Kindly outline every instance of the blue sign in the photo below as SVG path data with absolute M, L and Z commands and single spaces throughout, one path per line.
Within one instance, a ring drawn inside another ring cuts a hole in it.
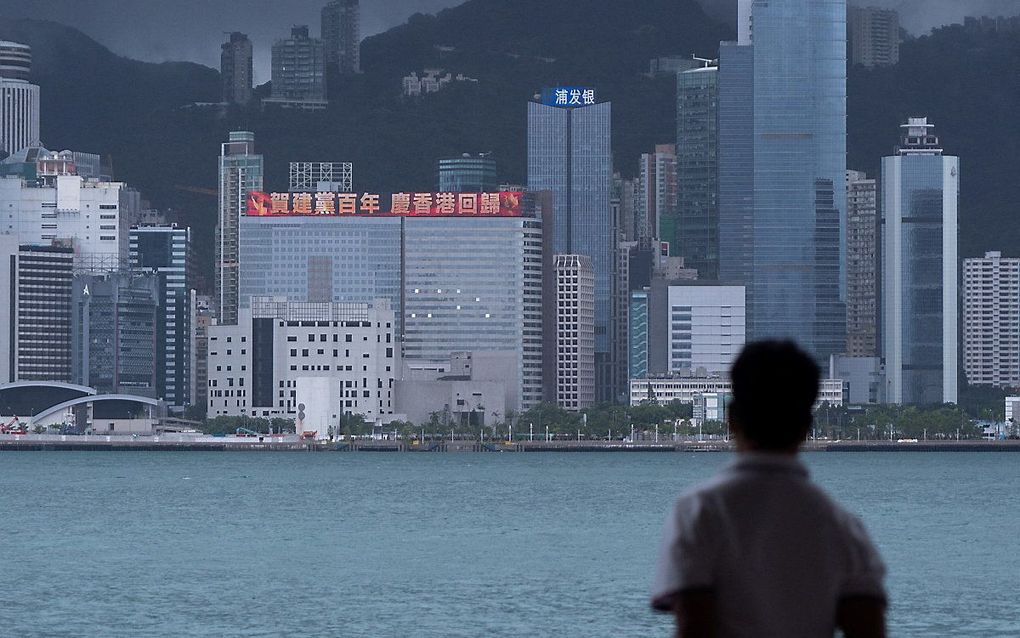
M 562 107 L 565 108 L 589 106 L 596 104 L 595 89 L 588 87 L 551 87 L 543 90 L 542 95 L 542 103 L 548 106 Z

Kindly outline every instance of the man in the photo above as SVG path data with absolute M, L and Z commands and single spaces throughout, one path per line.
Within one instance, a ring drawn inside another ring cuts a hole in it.
M 798 449 L 810 430 L 820 379 L 819 369 L 812 359 L 791 341 L 765 341 L 748 344 L 734 363 L 731 373 L 733 394 L 728 417 L 738 450 L 737 459 L 714 480 L 679 497 L 666 525 L 651 602 L 654 609 L 675 614 L 678 637 L 777 637 L 788 638 L 833 636 L 838 627 L 847 638 L 884 638 L 885 630 L 884 567 L 861 522 L 838 505 L 809 480 L 807 470 L 797 458 Z

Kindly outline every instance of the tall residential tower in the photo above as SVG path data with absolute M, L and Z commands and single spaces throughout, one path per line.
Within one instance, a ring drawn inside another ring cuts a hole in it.
M 253 73 L 252 52 L 252 45 L 246 34 L 238 32 L 234 32 L 229 35 L 229 40 L 221 45 L 221 70 L 222 96 L 223 102 L 243 105 L 248 103 L 252 96 Z
M 360 13 L 359 0 L 333 0 L 323 7 L 321 14 L 321 38 L 325 46 L 326 64 L 328 68 L 341 74 L 360 73 Z

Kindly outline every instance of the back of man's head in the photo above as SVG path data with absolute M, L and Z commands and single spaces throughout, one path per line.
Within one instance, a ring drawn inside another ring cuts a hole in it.
M 813 359 L 792 341 L 767 340 L 747 344 L 734 362 L 731 372 L 733 399 L 730 409 L 742 435 L 755 449 L 770 450 L 782 450 L 795 447 L 804 440 L 811 427 L 813 406 L 818 394 L 820 379 L 820 369 Z

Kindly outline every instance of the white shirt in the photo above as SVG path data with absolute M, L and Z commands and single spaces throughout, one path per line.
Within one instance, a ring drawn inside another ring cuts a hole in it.
M 859 519 L 844 510 L 809 480 L 806 468 L 793 455 L 744 453 L 713 480 L 681 496 L 666 522 L 652 594 L 652 606 L 659 611 L 670 611 L 674 597 L 682 591 L 708 589 L 715 593 L 719 637 L 833 637 L 837 604 L 843 597 L 862 596 L 885 598 L 882 582 L 886 569 Z

